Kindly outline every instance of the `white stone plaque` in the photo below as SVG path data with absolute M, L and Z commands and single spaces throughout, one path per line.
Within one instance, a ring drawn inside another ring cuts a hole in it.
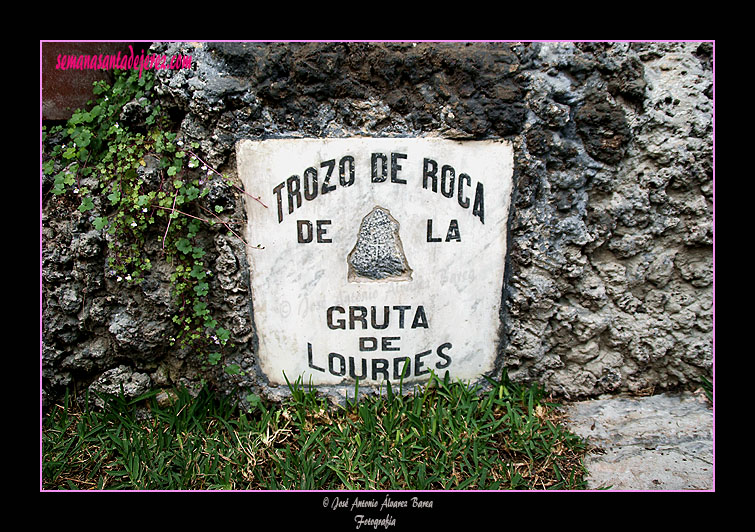
M 506 249 L 507 223 L 512 185 L 513 153 L 509 143 L 501 140 L 466 141 L 426 138 L 356 138 L 340 139 L 275 139 L 237 143 L 237 169 L 246 191 L 262 201 L 247 201 L 248 223 L 246 232 L 260 367 L 271 383 L 283 384 L 301 377 L 306 385 L 371 384 L 419 381 L 449 372 L 451 378 L 471 381 L 494 369 L 499 338 L 501 297 Z

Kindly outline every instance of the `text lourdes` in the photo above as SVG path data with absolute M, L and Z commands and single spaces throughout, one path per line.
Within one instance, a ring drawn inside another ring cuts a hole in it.
M 401 336 L 361 336 L 356 347 L 360 353 L 381 351 L 384 357 L 368 358 L 333 352 L 327 354 L 327 363 L 323 355 L 315 353 L 312 343 L 307 342 L 307 355 L 309 368 L 340 377 L 348 376 L 354 379 L 389 380 L 412 376 L 416 377 L 429 374 L 432 369 L 427 365 L 434 365 L 437 370 L 448 368 L 453 360 L 449 353 L 453 347 L 450 342 L 445 342 L 434 348 L 427 349 L 402 355 L 396 352 L 401 352 Z M 326 312 L 326 322 L 329 329 L 373 329 L 378 330 L 387 329 L 393 314 L 398 329 L 430 328 L 423 304 L 412 310 L 411 306 L 406 305 L 382 306 L 382 320 L 377 306 L 372 306 L 369 310 L 363 306 L 349 306 L 348 309 L 336 305 L 328 308 Z
M 327 194 L 339 187 L 350 187 L 357 180 L 355 158 L 350 155 L 345 155 L 338 160 L 332 159 L 322 162 L 318 168 L 312 166 L 305 169 L 302 176 L 292 175 L 274 187 L 272 191 L 276 198 L 279 224 L 283 221 L 285 209 L 289 215 L 302 206 L 303 202 L 315 200 L 319 196 Z M 474 188 L 474 197 L 471 199 L 472 179 L 467 173 L 456 174 L 456 170 L 448 164 L 439 165 L 434 159 L 424 157 L 422 164 L 422 188 L 441 194 L 444 198 L 455 199 L 459 206 L 465 209 L 472 208 L 472 214 L 484 224 L 484 190 L 483 183 L 477 182 Z M 396 184 L 407 185 L 407 180 L 402 173 L 407 154 L 393 152 L 389 156 L 383 153 L 371 153 L 370 175 L 371 183 L 381 183 L 389 181 Z M 337 166 L 338 176 L 334 175 Z

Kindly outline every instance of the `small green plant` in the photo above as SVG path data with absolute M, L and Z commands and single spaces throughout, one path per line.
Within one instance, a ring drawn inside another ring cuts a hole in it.
M 171 339 L 172 344 L 194 349 L 212 365 L 218 364 L 221 350 L 231 336 L 211 314 L 207 302 L 212 272 L 205 263 L 206 251 L 198 237 L 202 224 L 224 224 L 231 234 L 238 236 L 219 215 L 224 209 L 216 204 L 212 210 L 202 200 L 207 196 L 211 179 L 226 179 L 197 155 L 198 143 L 187 145 L 173 131 L 160 104 L 153 101 L 154 73 L 148 72 L 139 77 L 136 72 L 115 71 L 115 82 L 111 85 L 101 81 L 94 84 L 93 92 L 96 97 L 89 111 L 77 110 L 65 124 L 43 129 L 43 173 L 51 182 L 47 195 L 56 198 L 68 198 L 79 212 L 88 216 L 93 227 L 105 233 L 107 241 L 109 274 L 118 284 L 140 284 L 153 267 L 147 252 L 149 238 L 158 242 L 166 259 L 175 267 L 170 279 L 177 309 L 173 319 L 177 331 Z M 139 106 L 144 117 L 142 126 L 130 128 L 121 122 L 121 112 L 127 106 Z
M 701 385 L 704 392 L 708 400 L 713 404 L 713 384 L 710 380 L 705 377 L 701 377 Z

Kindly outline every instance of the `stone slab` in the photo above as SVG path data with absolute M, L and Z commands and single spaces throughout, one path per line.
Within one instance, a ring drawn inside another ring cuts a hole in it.
M 567 406 L 570 428 L 597 449 L 586 458 L 585 464 L 589 472 L 588 485 L 589 489 L 606 489 L 628 491 L 685 490 L 712 490 L 714 486 L 714 449 L 713 408 L 701 394 L 684 393 L 680 394 L 666 394 L 636 398 L 620 397 L 579 402 Z
M 246 191 L 261 201 L 247 200 L 247 238 L 254 314 L 260 367 L 271 383 L 281 384 L 299 377 L 313 385 L 374 384 L 390 381 L 423 381 L 433 373 L 471 381 L 494 369 L 499 333 L 509 205 L 512 186 L 513 152 L 510 143 L 501 140 L 463 141 L 429 138 L 355 138 L 342 139 L 296 139 L 244 140 L 237 144 L 237 169 Z

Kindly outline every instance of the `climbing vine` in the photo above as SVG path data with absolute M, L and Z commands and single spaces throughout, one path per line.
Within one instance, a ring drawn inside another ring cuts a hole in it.
M 171 128 L 171 124 L 161 106 L 153 98 L 154 74 L 116 70 L 113 85 L 100 81 L 93 86 L 94 101 L 89 102 L 89 110 L 76 110 L 66 124 L 43 128 L 42 168 L 47 188 L 45 196 L 69 198 L 77 210 L 87 216 L 93 227 L 105 234 L 108 250 L 108 271 L 117 283 L 129 285 L 142 283 L 153 266 L 146 252 L 148 238 L 157 238 L 166 258 L 174 267 L 170 280 L 176 311 L 173 317 L 176 332 L 170 339 L 171 344 L 193 349 L 210 365 L 218 364 L 222 357 L 220 352 L 229 340 L 230 332 L 219 325 L 208 308 L 209 278 L 212 274 L 205 263 L 206 252 L 198 237 L 203 224 L 223 224 L 233 236 L 241 238 L 221 217 L 223 206 L 217 204 L 211 209 L 201 200 L 207 196 L 211 179 L 223 179 L 232 186 L 229 179 L 212 168 L 197 154 L 199 144 L 183 142 Z M 123 114 L 128 107 L 129 112 L 140 117 L 137 126 L 122 123 Z

